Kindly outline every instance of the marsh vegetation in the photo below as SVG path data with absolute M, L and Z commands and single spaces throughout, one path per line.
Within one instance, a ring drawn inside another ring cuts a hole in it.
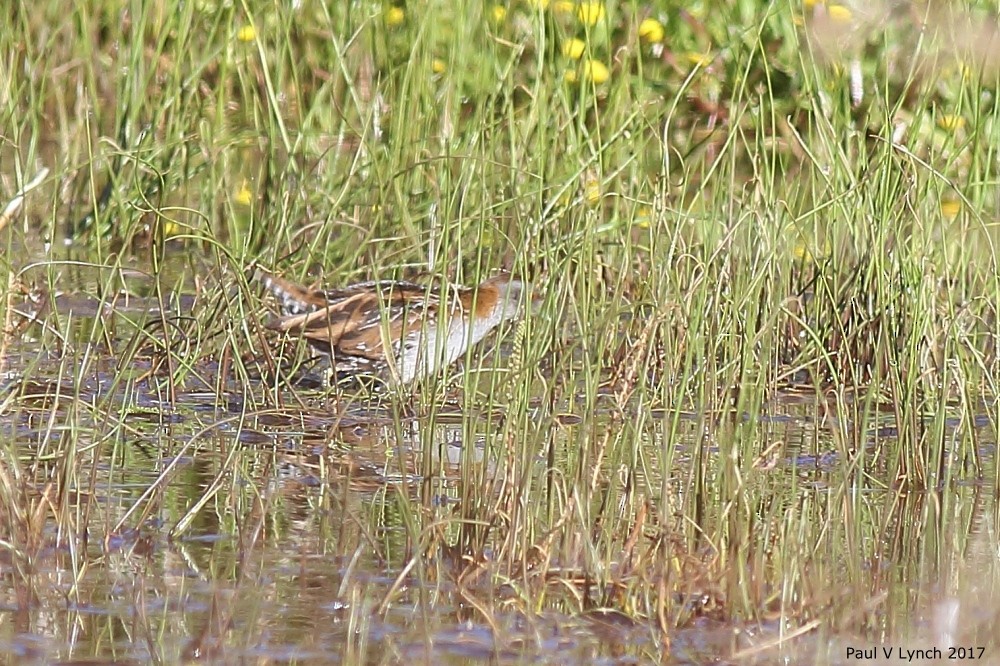
M 984 3 L 677 2 L 352 3 L 152 2 L 8 3 L 0 12 L 0 192 L 3 252 L 0 285 L 0 655 L 15 661 L 386 663 L 670 662 L 841 663 L 866 648 L 984 648 L 978 660 L 1000 663 L 997 421 L 1000 273 L 997 260 L 1000 24 Z M 265 329 L 275 307 L 247 278 L 256 265 L 308 284 L 335 286 L 374 278 L 476 284 L 500 267 L 533 282 L 538 308 L 432 378 L 380 394 L 324 388 L 303 344 Z

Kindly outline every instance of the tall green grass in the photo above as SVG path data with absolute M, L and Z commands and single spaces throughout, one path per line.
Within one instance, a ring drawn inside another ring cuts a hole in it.
M 80 547 L 80 531 L 98 526 L 107 541 L 136 530 L 151 540 L 220 531 L 237 537 L 218 565 L 252 588 L 247 559 L 289 545 L 293 513 L 317 533 L 324 555 L 346 563 L 333 594 L 350 602 L 352 627 L 416 607 L 426 621 L 457 605 L 496 629 L 506 616 L 613 609 L 649 628 L 657 646 L 698 616 L 823 629 L 822 636 L 906 641 L 941 598 L 958 597 L 969 617 L 997 594 L 993 564 L 972 552 L 997 545 L 984 522 L 995 510 L 997 275 L 994 226 L 997 69 L 982 39 L 996 23 L 981 5 L 935 8 L 752 3 L 547 5 L 177 3 L 15 4 L 0 16 L 0 190 L 7 201 L 43 167 L 52 172 L 6 223 L 3 292 L 5 387 L 0 498 L 18 605 L 45 596 L 35 560 L 48 544 L 67 549 L 79 591 L 105 551 Z M 306 282 L 429 277 L 473 284 L 501 267 L 531 279 L 542 303 L 496 345 L 487 343 L 446 374 L 382 397 L 317 391 L 290 384 L 260 323 L 269 316 L 245 275 L 259 263 Z M 154 473 L 111 508 L 93 501 L 98 491 L 144 466 Z M 295 499 L 274 492 L 288 463 L 319 480 Z M 123 289 L 170 313 L 114 315 Z M 60 292 L 89 294 L 95 313 L 71 316 L 55 297 Z M 26 323 L 23 292 L 46 293 L 54 305 Z M 662 22 L 665 40 L 652 44 L 638 33 L 647 17 Z M 989 639 L 995 621 L 967 625 L 963 640 Z M 460 465 L 446 463 L 446 436 L 461 442 Z M 357 574 L 382 568 L 390 579 L 367 587 Z M 572 37 L 586 44 L 581 61 L 563 54 Z M 259 443 L 299 442 L 299 452 Z M 239 615 L 239 594 L 223 610 Z

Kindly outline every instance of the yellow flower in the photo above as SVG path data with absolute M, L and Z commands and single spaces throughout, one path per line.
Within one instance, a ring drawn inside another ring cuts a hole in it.
M 648 43 L 659 43 L 663 41 L 665 34 L 665 30 L 662 24 L 657 20 L 653 18 L 646 18 L 640 24 L 638 28 L 638 34 L 640 39 Z
M 252 202 L 253 198 L 253 193 L 249 188 L 245 179 L 244 179 L 239 189 L 234 196 L 234 201 L 238 204 L 245 206 L 249 206 Z
M 714 58 L 708 53 L 701 54 L 694 52 L 689 52 L 686 56 L 688 61 L 695 66 L 703 68 L 708 67 L 712 62 Z
M 507 9 L 503 6 L 499 5 L 494 5 L 491 11 L 492 17 L 494 22 L 499 23 L 503 22 L 505 18 L 507 13 Z
M 965 120 L 962 116 L 954 114 L 945 114 L 938 117 L 937 124 L 941 129 L 952 132 L 962 129 L 965 124 Z
M 846 6 L 837 4 L 833 4 L 828 7 L 828 15 L 831 21 L 835 23 L 848 24 L 853 20 L 853 14 L 850 8 Z
M 947 196 L 940 201 L 940 210 L 943 216 L 949 221 L 951 221 L 955 219 L 961 210 L 962 206 L 961 200 L 953 196 Z
M 597 179 L 592 177 L 585 182 L 584 189 L 584 201 L 590 206 L 595 206 L 600 202 L 602 194 L 600 183 Z
M 817 4 L 821 5 L 825 4 L 825 0 L 803 0 L 803 4 L 804 8 L 809 9 L 813 9 Z
M 391 6 L 386 9 L 384 15 L 386 24 L 391 27 L 395 27 L 401 25 L 405 19 L 405 10 L 401 7 L 395 6 Z
M 163 237 L 171 237 L 179 235 L 183 232 L 181 225 L 175 221 L 171 220 L 165 220 L 162 225 Z
M 575 3 L 570 0 L 557 0 L 552 6 L 553 13 L 565 15 L 572 14 L 575 8 Z
M 637 210 L 633 219 L 633 222 L 636 227 L 643 229 L 647 229 L 651 226 L 652 214 L 652 209 L 648 206 L 642 206 Z
M 797 259 L 804 262 L 811 262 L 824 259 L 828 257 L 830 253 L 830 246 L 828 242 L 824 242 L 821 246 L 816 243 L 812 243 L 803 238 L 798 238 L 792 248 L 792 255 Z
M 242 42 L 253 42 L 256 38 L 256 31 L 252 25 L 244 25 L 237 31 L 237 39 Z
M 970 65 L 962 60 L 957 63 L 957 67 L 961 75 L 962 82 L 966 82 L 974 77 L 974 72 Z
M 609 79 L 610 75 L 608 67 L 598 60 L 590 60 L 585 63 L 584 72 L 585 77 L 597 84 L 603 83 Z
M 582 70 L 582 74 L 585 80 L 598 84 L 602 84 L 608 80 L 610 76 L 609 68 L 598 60 L 591 59 L 583 62 Z M 572 83 L 578 80 L 577 71 L 570 70 L 565 73 L 565 81 Z
M 581 23 L 592 26 L 603 20 L 605 16 L 606 11 L 603 3 L 589 1 L 591 2 L 582 2 L 577 5 L 577 16 Z
M 436 74 L 440 74 L 445 72 L 447 68 L 446 63 L 442 60 L 438 58 L 433 58 L 431 65 L 431 70 Z
M 608 67 L 598 60 L 590 60 L 585 64 L 584 71 L 585 77 L 597 84 L 603 83 L 609 79 L 610 73 Z
M 563 43 L 562 52 L 566 57 L 576 60 L 580 59 L 584 53 L 586 48 L 586 44 L 584 41 L 577 38 L 573 38 Z

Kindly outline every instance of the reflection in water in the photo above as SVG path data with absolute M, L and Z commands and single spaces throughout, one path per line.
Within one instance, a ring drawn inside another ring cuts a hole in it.
M 670 570 L 683 582 L 681 604 L 689 619 L 669 635 L 670 654 L 677 663 L 699 663 L 735 653 L 746 661 L 773 663 L 842 655 L 851 633 L 789 635 L 783 622 L 743 624 L 719 615 L 728 587 L 704 573 L 717 545 L 700 527 L 726 521 L 726 502 L 704 503 L 696 529 L 687 508 L 713 489 L 724 461 L 735 460 L 761 504 L 749 508 L 758 516 L 792 515 L 820 525 L 835 514 L 844 525 L 845 549 L 864 565 L 815 558 L 816 577 L 824 583 L 804 605 L 832 605 L 840 593 L 872 601 L 833 613 L 838 623 L 893 637 L 921 631 L 920 615 L 939 642 L 975 638 L 977 619 L 996 601 L 988 576 L 963 576 L 966 570 L 994 573 L 995 498 L 970 474 L 925 494 L 893 490 L 883 445 L 897 435 L 891 414 L 872 419 L 858 436 L 848 416 L 795 395 L 777 395 L 760 419 L 637 409 L 632 423 L 622 423 L 612 402 L 589 415 L 573 399 L 559 405 L 551 422 L 537 424 L 549 448 L 523 451 L 506 435 L 503 412 L 475 414 L 444 405 L 430 417 L 382 398 L 339 402 L 318 392 L 312 405 L 287 391 L 280 407 L 264 382 L 214 384 L 221 364 L 210 361 L 193 368 L 167 392 L 157 382 L 153 359 L 140 354 L 124 369 L 103 346 L 90 347 L 85 367 L 66 354 L 41 353 L 28 338 L 9 349 L 0 435 L 6 443 L 3 482 L 13 484 L 33 513 L 11 520 L 10 541 L 0 561 L 7 588 L 0 600 L 0 652 L 37 663 L 81 656 L 148 662 L 184 659 L 329 661 L 476 660 L 553 663 L 630 662 L 653 659 L 665 644 L 656 617 L 641 622 L 612 609 L 653 558 L 674 552 Z M 594 514 L 594 523 L 621 521 L 630 501 L 644 508 L 618 539 L 612 572 L 596 574 L 587 534 L 561 534 L 558 525 L 574 512 Z M 514 526 L 530 508 L 548 519 L 515 571 L 502 567 L 504 553 L 519 546 Z M 562 491 L 573 474 L 615 503 L 584 505 Z M 984 476 L 993 476 L 995 445 L 986 420 L 974 420 Z M 542 586 L 552 606 L 525 613 L 519 597 L 526 586 Z M 525 479 L 536 485 L 551 507 L 526 507 L 516 490 Z M 788 536 L 761 521 L 761 553 Z M 857 502 L 843 505 L 845 469 L 856 477 Z M 624 438 L 634 459 L 607 457 L 608 445 Z M 943 575 L 938 567 L 957 549 L 968 554 Z M 753 431 L 752 449 L 735 446 L 741 429 Z M 56 305 L 84 312 L 88 303 L 67 298 Z M 149 305 L 132 300 L 131 311 L 145 317 Z M 853 465 L 856 456 L 870 457 L 862 471 Z M 103 304 L 85 312 L 102 317 Z M 773 589 L 754 591 L 773 600 Z

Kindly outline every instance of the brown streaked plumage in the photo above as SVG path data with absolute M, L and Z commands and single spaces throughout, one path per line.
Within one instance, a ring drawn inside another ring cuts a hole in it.
M 345 288 L 325 291 L 306 288 L 258 270 L 256 277 L 280 300 L 284 316 L 270 323 L 268 327 L 301 337 L 315 349 L 331 358 L 334 374 L 338 380 L 356 376 L 374 376 L 386 381 L 406 383 L 431 374 L 455 361 L 501 323 L 516 318 L 523 312 L 527 286 L 505 274 L 489 278 L 476 287 L 429 287 L 407 282 L 385 281 L 359 283 Z

